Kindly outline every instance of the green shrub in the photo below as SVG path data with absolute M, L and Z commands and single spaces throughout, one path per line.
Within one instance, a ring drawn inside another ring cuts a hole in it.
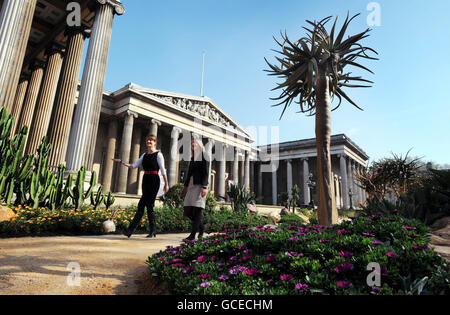
M 183 206 L 184 200 L 181 196 L 181 192 L 184 188 L 184 184 L 180 183 L 179 183 L 170 188 L 168 192 L 161 198 L 161 200 L 165 206 L 172 208 L 182 208 Z
M 302 218 L 295 214 L 292 213 L 288 215 L 281 216 L 281 219 L 280 224 L 291 225 L 300 225 L 305 224 L 305 222 Z

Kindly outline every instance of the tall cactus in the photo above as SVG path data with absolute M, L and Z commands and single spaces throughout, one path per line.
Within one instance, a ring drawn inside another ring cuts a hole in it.
M 65 165 L 61 164 L 58 168 L 58 178 L 54 187 L 50 195 L 50 199 L 49 203 L 52 210 L 63 207 L 66 202 L 66 201 L 69 196 L 68 191 L 64 186 L 64 173 L 66 169 Z
M 106 207 L 107 210 L 113 205 L 115 201 L 115 197 L 113 196 L 111 192 L 109 192 L 108 195 L 105 196 L 104 203 Z
M 75 209 L 80 210 L 83 205 L 85 200 L 89 198 L 93 192 L 94 188 L 96 185 L 97 175 L 94 170 L 91 177 L 90 186 L 86 193 L 84 191 L 84 186 L 86 174 L 86 169 L 84 165 L 78 172 L 77 177 L 74 188 L 68 188 L 69 195 L 72 199 Z
M 100 186 L 97 192 L 95 198 L 93 192 L 90 197 L 91 199 L 91 205 L 95 207 L 93 208 L 97 211 L 103 202 L 105 197 L 102 193 L 103 191 L 103 186 Z
M 41 203 L 45 202 L 50 196 L 51 192 L 54 187 L 55 176 L 53 172 L 49 171 L 48 167 L 49 159 L 49 152 L 51 148 L 51 144 L 48 143 L 48 138 L 45 136 L 43 139 L 41 144 L 38 149 L 39 156 L 36 164 L 35 170 L 32 176 L 30 188 L 30 197 L 33 203 L 33 209 L 37 209 Z

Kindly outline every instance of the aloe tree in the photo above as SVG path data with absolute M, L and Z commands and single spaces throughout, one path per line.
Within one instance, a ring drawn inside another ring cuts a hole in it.
M 332 182 L 330 145 L 332 117 L 330 113 L 340 107 L 343 98 L 351 104 L 361 110 L 356 103 L 351 100 L 342 88 L 371 87 L 358 82 L 374 83 L 361 77 L 343 72 L 347 66 L 354 66 L 372 73 L 372 71 L 356 62 L 358 58 L 377 60 L 366 53 L 369 52 L 378 53 L 371 48 L 362 46 L 359 42 L 368 36 L 369 29 L 343 40 L 349 24 L 358 14 L 349 19 L 348 15 L 339 33 L 336 33 L 337 17 L 329 34 L 324 26 L 331 20 L 331 16 L 317 22 L 306 21 L 312 28 L 303 27 L 307 32 L 307 36 L 293 42 L 289 40 L 287 34 L 280 34 L 283 40 L 282 44 L 274 37 L 282 51 L 275 51 L 282 56 L 276 58 L 280 65 L 271 64 L 265 59 L 271 70 L 266 70 L 271 75 L 285 80 L 272 90 L 282 90 L 280 96 L 272 99 L 279 102 L 273 106 L 284 106 L 281 118 L 289 106 L 294 102 L 299 105 L 301 113 L 305 113 L 316 117 L 316 138 L 317 152 L 319 211 L 319 220 L 322 225 L 329 225 L 337 223 L 337 211 L 335 203 Z M 338 105 L 332 110 L 331 105 L 335 96 L 339 99 Z

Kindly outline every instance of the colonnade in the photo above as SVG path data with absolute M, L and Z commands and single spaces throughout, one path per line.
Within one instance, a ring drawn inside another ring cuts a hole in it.
M 362 171 L 364 167 L 361 163 L 344 154 L 335 155 L 339 160 L 339 172 L 333 174 L 333 185 L 336 199 L 336 203 L 339 208 L 349 209 L 351 207 L 356 208 L 360 207 L 360 203 L 364 202 L 367 198 L 367 193 L 357 184 L 356 175 Z M 311 201 L 310 176 L 311 172 L 310 163 L 313 157 L 299 159 L 299 170 L 302 169 L 297 176 L 301 178 L 300 187 L 303 197 L 301 201 L 304 205 L 309 205 Z M 282 192 L 278 186 L 278 178 L 280 169 L 279 168 L 271 173 L 271 183 L 272 201 L 273 205 L 278 205 L 278 194 Z M 293 171 L 293 159 L 286 159 L 286 175 L 287 173 L 286 183 L 287 191 L 290 197 L 292 197 L 293 177 L 297 175 Z M 257 196 L 263 196 L 263 175 L 261 171 L 261 164 L 257 162 L 258 184 Z M 315 182 L 318 179 L 314 178 Z
M 67 27 L 64 34 L 67 39 L 65 48 L 54 41 L 45 50 L 45 60 L 37 59 L 31 61 L 29 65 L 30 75 L 23 75 L 24 58 L 37 0 L 4 0 L 0 16 L 0 99 L 0 106 L 4 106 L 16 119 L 11 134 L 19 133 L 23 126 L 28 126 L 28 137 L 24 154 L 35 154 L 44 136 L 48 135 L 52 148 L 49 165 L 55 167 L 66 161 L 68 172 L 77 172 L 82 166 L 86 166 L 88 170 L 92 169 L 94 152 L 101 109 L 107 63 L 114 16 L 123 14 L 126 10 L 119 0 L 97 0 L 89 2 L 89 9 L 96 14 L 91 31 L 82 26 Z M 78 102 L 74 112 L 78 83 L 85 41 L 90 36 L 89 44 L 83 72 Z

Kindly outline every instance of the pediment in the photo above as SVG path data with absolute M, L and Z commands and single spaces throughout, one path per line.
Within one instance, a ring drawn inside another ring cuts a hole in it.
M 229 130 L 239 131 L 237 133 L 242 133 L 252 140 L 252 136 L 216 104 L 210 99 L 206 97 L 199 97 L 164 91 L 141 87 L 134 84 L 130 84 L 129 88 L 139 93 L 158 99 L 163 104 L 168 104 L 175 108 L 206 121 L 208 121 L 213 124 Z

